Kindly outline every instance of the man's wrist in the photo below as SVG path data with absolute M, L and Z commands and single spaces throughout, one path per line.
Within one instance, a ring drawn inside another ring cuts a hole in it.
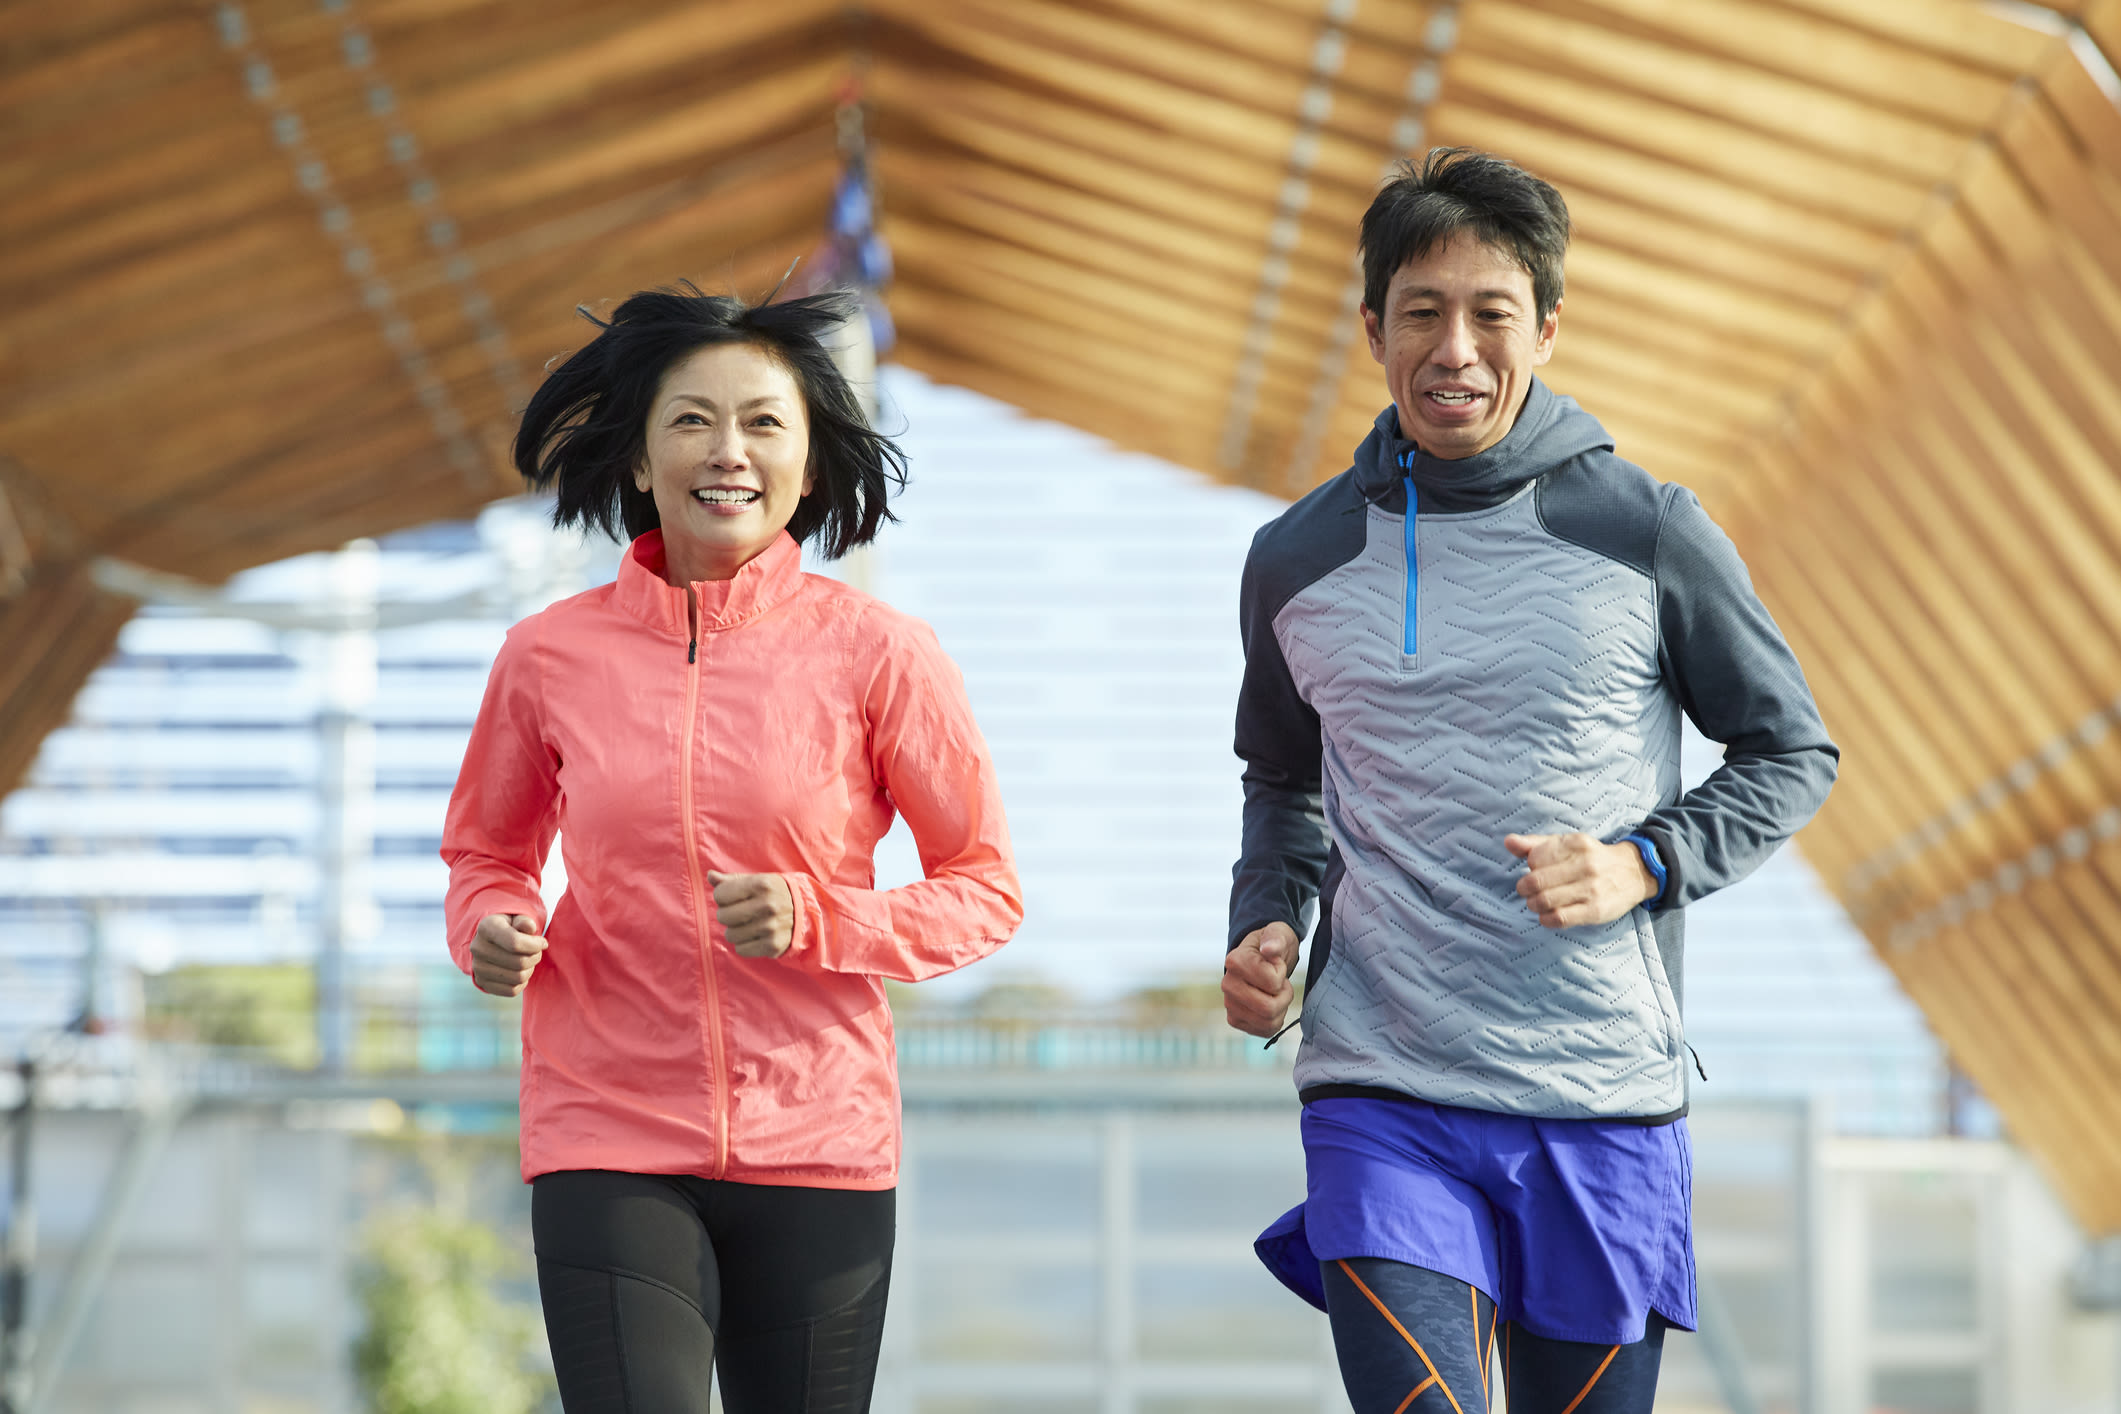
M 1642 907 L 1654 909 L 1662 902 L 1668 887 L 1668 871 L 1654 840 L 1642 833 L 1630 833 L 1621 842 L 1635 849 L 1649 884 L 1649 890 L 1642 902 Z
M 1262 917 L 1240 927 L 1233 927 L 1227 937 L 1226 952 L 1233 951 L 1249 937 L 1278 924 L 1288 928 L 1300 943 L 1303 935 L 1296 925 L 1285 918 Z

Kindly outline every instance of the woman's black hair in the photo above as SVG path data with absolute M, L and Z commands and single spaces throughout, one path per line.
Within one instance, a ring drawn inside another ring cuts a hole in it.
M 513 461 L 526 480 L 539 490 L 556 488 L 555 525 L 591 527 L 629 540 L 661 525 L 653 496 L 635 486 L 634 473 L 645 453 L 646 420 L 662 380 L 674 365 L 705 346 L 748 343 L 768 351 L 788 369 L 803 395 L 810 431 L 808 470 L 815 480 L 787 526 L 791 536 L 830 560 L 871 541 L 891 515 L 887 495 L 905 484 L 906 460 L 896 443 L 872 429 L 855 394 L 829 352 L 824 337 L 847 319 L 862 317 L 857 297 L 840 291 L 753 305 L 731 296 L 703 294 L 688 282 L 677 288 L 638 292 L 620 304 L 607 322 L 581 310 L 602 332 L 549 373 L 530 400 L 513 445 Z

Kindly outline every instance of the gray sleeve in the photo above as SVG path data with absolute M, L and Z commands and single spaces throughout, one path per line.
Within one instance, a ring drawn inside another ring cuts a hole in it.
M 1322 735 L 1318 714 L 1300 697 L 1273 628 L 1273 617 L 1287 598 L 1262 587 L 1272 576 L 1260 573 L 1261 543 L 1256 539 L 1240 592 L 1240 621 L 1246 665 L 1236 715 L 1235 750 L 1243 762 L 1244 803 L 1240 856 L 1233 869 L 1227 946 L 1232 947 L 1246 934 L 1275 920 L 1286 923 L 1301 937 L 1307 933 L 1326 863 L 1328 849 L 1322 809 Z
M 1644 820 L 1639 831 L 1654 841 L 1669 874 L 1660 910 L 1682 907 L 1746 876 L 1818 811 L 1836 776 L 1838 759 L 1795 656 L 1759 599 L 1736 549 L 1691 493 L 1674 487 L 1658 528 L 1653 561 L 1659 596 L 1660 665 L 1686 714 L 1705 735 L 1725 746 L 1725 761 L 1705 782 Z

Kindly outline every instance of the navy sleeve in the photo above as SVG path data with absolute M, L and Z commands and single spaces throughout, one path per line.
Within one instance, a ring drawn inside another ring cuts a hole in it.
M 1302 938 L 1308 930 L 1326 864 L 1327 842 L 1322 809 L 1322 738 L 1319 718 L 1297 691 L 1272 624 L 1290 594 L 1274 590 L 1279 576 L 1265 570 L 1271 526 L 1256 537 L 1246 563 L 1240 594 L 1240 623 L 1246 662 L 1236 715 L 1235 749 L 1243 764 L 1244 805 L 1240 857 L 1234 867 L 1227 944 L 1231 948 L 1248 933 L 1277 920 L 1287 924 Z
M 1746 876 L 1818 811 L 1836 777 L 1838 758 L 1795 657 L 1761 601 L 1735 548 L 1690 491 L 1673 487 L 1658 526 L 1653 559 L 1659 597 L 1660 665 L 1686 714 L 1707 737 L 1725 745 L 1725 761 L 1707 780 L 1643 822 L 1639 831 L 1655 842 L 1669 875 L 1658 909 L 1680 908 Z

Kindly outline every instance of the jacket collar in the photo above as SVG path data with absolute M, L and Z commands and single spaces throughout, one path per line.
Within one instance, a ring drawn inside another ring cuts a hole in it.
M 1548 428 L 1573 404 L 1557 397 L 1535 376 L 1511 430 L 1497 443 L 1475 456 L 1454 460 L 1434 458 L 1400 435 L 1396 406 L 1388 404 L 1375 421 L 1372 431 L 1358 449 L 1353 460 L 1359 487 L 1366 500 L 1379 503 L 1389 510 L 1404 510 L 1404 480 L 1410 477 L 1421 494 L 1422 512 L 1461 513 L 1496 506 L 1558 463 L 1561 448 L 1551 445 Z
M 700 607 L 700 630 L 704 633 L 734 628 L 762 614 L 789 598 L 802 583 L 801 550 L 785 531 L 728 581 L 696 581 L 688 587 Z M 667 557 L 662 532 L 657 528 L 637 538 L 622 559 L 614 590 L 618 603 L 628 613 L 657 628 L 685 638 L 690 632 L 686 590 L 666 582 Z

